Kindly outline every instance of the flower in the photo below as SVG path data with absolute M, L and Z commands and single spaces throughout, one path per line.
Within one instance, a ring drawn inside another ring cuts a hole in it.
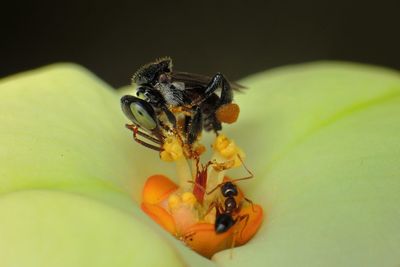
M 256 234 L 262 223 L 264 216 L 262 207 L 253 202 L 247 198 L 236 183 L 242 180 L 253 178 L 253 174 L 248 170 L 243 161 L 244 153 L 232 140 L 220 133 L 216 138 L 212 146 L 213 154 L 212 159 L 204 164 L 200 163 L 199 153 L 193 155 L 189 150 L 186 156 L 179 136 L 174 134 L 163 145 L 163 150 L 159 156 L 163 160 L 176 162 L 179 185 L 162 175 L 154 175 L 148 178 L 143 189 L 141 206 L 142 210 L 161 226 L 193 250 L 210 259 L 217 252 L 245 244 Z M 232 179 L 225 176 L 227 171 L 242 165 L 248 173 L 248 176 Z M 204 145 L 194 144 L 191 148 L 201 146 L 204 154 Z M 192 176 L 190 165 L 194 166 L 195 172 Z M 226 196 L 223 192 L 229 192 Z
M 130 139 L 130 134 L 124 127 L 125 119 L 119 108 L 119 93 L 81 67 L 68 64 L 55 65 L 5 78 L 0 83 L 0 260 L 2 266 L 231 266 L 390 266 L 398 264 L 400 260 L 396 252 L 400 244 L 400 214 L 399 210 L 400 170 L 400 77 L 398 72 L 382 68 L 348 63 L 322 62 L 280 68 L 255 75 L 241 81 L 250 90 L 235 98 L 241 109 L 239 121 L 223 130 L 246 150 L 246 162 L 256 175 L 254 179 L 240 185 L 250 198 L 263 206 L 268 219 L 259 232 L 247 245 L 234 249 L 231 260 L 229 250 L 216 254 L 211 261 L 194 253 L 164 231 L 139 209 L 140 194 L 146 178 L 158 171 L 169 177 L 174 177 L 174 171 L 169 163 L 161 163 L 153 153 L 140 147 Z

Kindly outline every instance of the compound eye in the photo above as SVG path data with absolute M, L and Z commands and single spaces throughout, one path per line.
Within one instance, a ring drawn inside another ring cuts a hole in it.
M 145 109 L 147 108 L 141 104 L 143 103 L 136 102 L 134 102 L 130 104 L 130 109 L 133 115 L 141 126 L 149 130 L 154 130 L 157 126 L 157 124 L 153 117 L 151 116 L 149 111 Z
M 121 103 L 122 109 L 126 116 L 135 124 L 147 130 L 151 131 L 157 128 L 157 123 L 155 113 L 153 108 L 150 104 L 143 100 L 133 96 L 127 95 L 121 98 Z

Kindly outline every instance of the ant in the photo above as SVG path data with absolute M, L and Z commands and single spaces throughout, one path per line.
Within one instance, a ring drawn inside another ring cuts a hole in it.
M 249 174 L 249 176 L 229 181 L 225 181 L 219 184 L 209 192 L 206 192 L 203 183 L 199 184 L 200 181 L 188 181 L 195 184 L 195 190 L 200 189 L 208 195 L 212 194 L 214 192 L 220 188 L 222 196 L 225 198 L 223 206 L 219 200 L 213 201 L 210 205 L 206 213 L 207 214 L 214 208 L 216 208 L 216 215 L 214 227 L 217 234 L 226 232 L 227 231 L 238 222 L 244 220 L 246 221 L 242 231 L 245 227 L 249 219 L 249 215 L 247 214 L 236 216 L 239 214 L 241 207 L 241 198 L 251 204 L 254 211 L 253 203 L 251 200 L 245 197 L 240 193 L 238 188 L 235 183 L 239 181 L 250 179 L 254 177 L 254 175 L 247 167 L 244 163 L 241 157 L 238 155 L 239 160 L 241 161 L 245 169 Z M 223 170 L 227 168 L 224 163 L 209 162 L 206 164 L 206 168 L 213 164 L 217 165 L 216 169 Z M 202 173 L 205 171 L 201 171 Z
M 235 183 L 242 180 L 250 179 L 254 177 L 253 173 L 248 169 L 239 155 L 238 156 L 239 160 L 241 161 L 249 176 L 233 180 L 225 180 L 209 191 L 205 190 L 207 179 L 207 167 L 212 166 L 217 172 L 232 168 L 231 162 L 218 163 L 214 161 L 209 161 L 207 164 L 199 166 L 197 172 L 195 181 L 187 181 L 194 184 L 194 192 L 202 193 L 201 198 L 204 194 L 211 195 L 219 189 L 221 193 L 221 197 L 213 200 L 206 211 L 203 215 L 205 217 L 214 208 L 216 209 L 216 213 L 213 227 L 215 235 L 221 235 L 228 232 L 233 227 L 241 222 L 245 222 L 241 230 L 234 229 L 233 233 L 228 235 L 230 236 L 231 257 L 232 259 L 232 250 L 234 247 L 237 239 L 237 235 L 239 232 L 241 240 L 243 240 L 242 234 L 250 219 L 251 214 L 239 214 L 243 205 L 243 201 L 246 201 L 251 204 L 253 210 L 255 213 L 253 202 L 245 197 Z M 180 238 L 184 243 L 193 248 L 197 248 L 207 246 L 207 244 L 202 245 L 201 241 L 203 237 L 199 236 L 199 241 L 194 237 L 198 234 L 196 230 L 190 230 L 180 237 Z M 205 254 L 206 257 L 212 257 L 212 254 Z
M 216 209 L 216 215 L 214 227 L 217 234 L 226 232 L 237 223 L 245 219 L 245 224 L 242 230 L 245 228 L 249 219 L 249 215 L 247 214 L 236 216 L 240 211 L 241 207 L 241 203 L 237 201 L 239 194 L 239 190 L 234 182 L 253 178 L 253 175 L 250 171 L 250 176 L 230 181 L 223 182 L 215 187 L 215 188 L 206 194 L 210 194 L 220 188 L 222 196 L 225 198 L 223 205 L 217 201 L 212 202 L 209 208 L 209 210 L 215 207 Z M 253 206 L 253 202 L 249 199 L 243 196 L 243 199 L 248 202 Z

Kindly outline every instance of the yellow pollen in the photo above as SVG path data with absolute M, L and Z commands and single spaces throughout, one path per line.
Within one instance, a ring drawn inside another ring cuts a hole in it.
M 235 160 L 229 160 L 222 163 L 215 162 L 212 166 L 215 171 L 219 172 L 230 169 L 234 167 L 235 167 Z
M 170 210 L 173 210 L 180 206 L 181 202 L 181 198 L 176 194 L 171 194 L 168 199 L 168 206 Z
M 214 150 L 219 153 L 226 158 L 230 158 L 236 154 L 237 152 L 237 148 L 234 142 L 222 134 L 221 134 L 217 136 L 213 145 Z
M 181 143 L 176 137 L 172 136 L 171 136 L 167 138 L 166 139 L 163 146 L 163 150 L 160 154 L 160 158 L 165 161 L 169 161 L 169 162 L 178 160 L 182 158 L 183 156 L 183 151 Z
M 213 147 L 214 151 L 225 159 L 228 160 L 233 160 L 234 162 L 235 163 L 230 166 L 231 168 L 240 166 L 241 162 L 238 156 L 239 156 L 244 159 L 244 154 L 242 150 L 236 145 L 234 141 L 222 134 L 221 134 L 219 135 L 218 135 L 212 147 Z
M 196 198 L 193 193 L 189 192 L 184 192 L 182 195 L 182 202 L 183 202 L 192 206 L 196 204 L 197 202 Z

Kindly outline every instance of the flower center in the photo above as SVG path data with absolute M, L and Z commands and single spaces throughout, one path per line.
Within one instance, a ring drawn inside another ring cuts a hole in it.
M 243 195 L 236 182 L 242 180 L 252 178 L 252 174 L 243 163 L 244 153 L 233 141 L 221 133 L 216 138 L 212 146 L 213 152 L 210 160 L 205 163 L 201 163 L 199 154 L 185 151 L 185 148 L 178 137 L 170 136 L 163 146 L 163 151 L 159 154 L 162 160 L 175 162 L 176 166 L 179 185 L 171 186 L 172 182 L 163 176 L 159 176 L 161 186 L 155 187 L 156 193 L 150 187 L 156 177 L 150 177 L 144 188 L 142 208 L 147 213 L 157 222 L 188 246 L 206 257 L 210 257 L 217 251 L 246 243 L 255 233 L 261 224 L 262 218 L 262 210 L 260 206 L 254 204 Z M 249 172 L 249 176 L 231 180 L 225 176 L 227 171 L 242 166 Z M 161 196 L 156 198 L 150 198 L 146 196 L 155 194 Z M 186 155 L 197 155 L 192 158 Z

